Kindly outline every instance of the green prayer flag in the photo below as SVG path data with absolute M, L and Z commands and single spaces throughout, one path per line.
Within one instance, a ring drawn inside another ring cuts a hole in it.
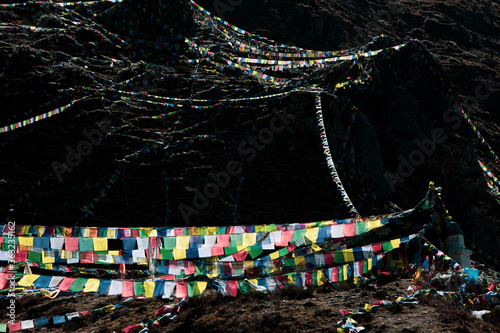
M 243 234 L 231 234 L 230 237 L 230 246 L 233 247 L 242 246 L 243 244 Z
M 382 242 L 382 247 L 384 252 L 387 252 L 393 249 L 392 245 L 390 241 L 385 241 L 387 242 Z
M 134 281 L 134 295 L 136 296 L 143 295 L 145 292 L 144 284 L 143 281 Z
M 176 246 L 176 237 L 164 237 L 164 248 L 170 250 L 174 249 Z
M 356 223 L 356 235 L 360 235 L 369 231 L 368 226 L 368 221 L 360 221 Z
M 261 246 L 260 244 L 255 246 L 250 247 L 250 251 L 248 252 L 252 259 L 254 259 L 262 253 L 263 253 L 263 251 Z
M 280 256 L 281 257 L 282 257 L 289 253 L 288 248 L 286 247 L 279 249 L 278 252 Z
M 340 264 L 345 263 L 344 258 L 343 252 L 341 251 L 333 251 L 334 259 L 335 264 Z
M 237 247 L 235 247 L 231 246 L 231 243 L 229 247 L 225 247 L 224 250 L 225 255 L 230 255 L 235 253 L 238 252 L 238 251 Z
M 89 279 L 85 278 L 78 277 L 73 283 L 68 290 L 71 291 L 78 292 L 82 291 L 86 284 L 88 280 Z
M 107 228 L 98 228 L 97 238 L 98 237 L 107 237 Z
M 248 287 L 247 283 L 243 280 L 239 280 L 241 281 L 238 281 L 238 290 L 242 293 L 244 294 L 248 292 Z
M 266 232 L 274 231 L 277 230 L 276 225 L 274 224 L 268 224 L 270 225 L 266 225 L 265 228 Z
M 33 262 L 40 263 L 42 261 L 41 258 L 41 254 L 36 252 L 30 251 L 28 255 L 28 261 Z
M 160 253 L 162 261 L 163 260 L 173 260 L 173 250 L 169 249 L 160 249 Z
M 295 267 L 295 258 L 287 258 L 283 259 L 283 265 L 287 267 Z
M 66 227 L 56 227 L 55 230 L 55 235 L 58 236 L 65 236 L 64 233 L 64 228 Z
M 293 233 L 293 234 L 292 242 L 295 242 L 300 239 L 304 237 L 306 232 L 306 229 L 295 229 Z
M 77 240 L 79 240 L 79 251 L 93 251 L 93 238 L 91 237 L 81 237 Z
M 188 292 L 188 297 L 191 297 L 196 296 L 198 295 L 194 295 L 194 290 L 196 285 L 196 281 L 190 281 L 187 286 Z

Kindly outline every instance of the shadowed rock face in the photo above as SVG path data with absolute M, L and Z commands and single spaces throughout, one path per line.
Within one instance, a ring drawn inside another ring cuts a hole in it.
M 106 15 L 103 15 L 101 21 L 112 31 L 119 31 L 127 33 L 129 29 L 142 33 L 149 33 L 155 35 L 167 36 L 171 35 L 171 41 L 176 41 L 176 36 L 181 35 L 190 35 L 194 30 L 194 25 L 193 14 L 188 0 L 172 0 L 150 1 L 131 0 L 116 4 Z
M 499 151 L 497 106 L 500 100 L 500 69 L 498 65 L 500 26 L 499 22 L 500 4 L 493 2 L 477 2 L 449 1 L 445 3 L 432 1 L 403 1 L 391 2 L 374 0 L 360 1 L 241 1 L 225 7 L 215 6 L 217 2 L 200 0 L 200 4 L 226 20 L 246 30 L 258 33 L 276 41 L 313 49 L 344 49 L 369 43 L 373 37 L 383 34 L 399 41 L 415 38 L 419 39 L 444 71 L 440 75 L 457 91 L 452 102 L 428 73 L 417 70 L 410 61 L 397 59 L 387 62 L 386 66 L 400 65 L 402 78 L 394 80 L 390 70 L 380 64 L 372 76 L 376 89 L 376 94 L 349 95 L 350 101 L 360 109 L 357 126 L 364 126 L 362 133 L 357 139 L 356 166 L 351 163 L 346 172 L 354 179 L 361 179 L 381 198 L 388 198 L 401 207 L 408 208 L 422 195 L 429 180 L 444 188 L 443 195 L 454 219 L 460 222 L 466 234 L 466 246 L 476 245 L 495 257 L 500 257 L 500 249 L 494 239 L 500 237 L 498 222 L 498 204 L 486 193 L 481 171 L 477 166 L 476 157 L 485 163 L 496 176 L 500 171 L 487 149 L 479 145 L 468 124 L 457 119 L 448 109 L 456 110 L 458 103 L 464 103 L 471 117 L 495 152 Z M 413 170 L 411 165 L 402 172 L 412 176 L 404 177 L 390 189 L 389 183 L 380 180 L 380 174 L 393 175 L 402 164 L 399 155 L 408 162 L 411 152 L 423 151 L 426 160 Z M 435 128 L 444 130 L 446 141 L 437 144 L 430 155 L 416 144 L 415 139 L 424 144 Z M 356 196 L 371 197 L 358 187 L 350 197 L 356 202 Z M 364 177 L 354 177 L 356 167 L 365 170 Z M 357 157 L 363 152 L 367 153 L 366 162 Z
M 311 94 L 296 94 L 243 109 L 227 103 L 209 111 L 186 112 L 179 116 L 156 121 L 143 116 L 163 114 L 166 107 L 146 105 L 136 101 L 123 105 L 117 96 L 109 94 L 104 105 L 100 97 L 92 97 L 78 103 L 71 111 L 5 137 L 2 153 L 3 180 L 0 193 L 2 214 L 11 216 L 20 224 L 71 225 L 80 220 L 80 225 L 124 226 L 135 225 L 188 225 L 178 205 L 195 207 L 197 191 L 203 193 L 206 186 L 233 161 L 242 167 L 207 205 L 189 218 L 189 225 L 219 225 L 304 222 L 348 217 L 349 213 L 331 178 L 321 146 L 313 98 Z M 471 130 L 454 112 L 462 95 L 474 94 L 474 86 L 466 82 L 476 75 L 485 75 L 496 65 L 487 59 L 496 54 L 486 36 L 497 31 L 497 23 L 487 15 L 483 26 L 476 28 L 477 18 L 460 19 L 465 10 L 456 3 L 458 14 L 447 5 L 441 13 L 425 0 L 417 4 L 403 3 L 398 7 L 380 2 L 260 2 L 261 6 L 245 1 L 238 6 L 226 7 L 223 18 L 245 29 L 267 35 L 281 42 L 317 49 L 335 49 L 369 43 L 373 35 L 388 31 L 395 40 L 381 38 L 368 45 L 367 49 L 385 48 L 410 37 L 426 38 L 422 46 L 415 44 L 396 52 L 374 57 L 371 63 L 371 80 L 322 97 L 325 124 L 332 155 L 346 190 L 361 215 L 374 215 L 412 207 L 423 198 L 431 180 L 444 188 L 443 195 L 448 208 L 465 233 L 466 245 L 478 244 L 492 254 L 498 254 L 498 205 L 487 192 L 477 155 L 486 161 L 490 156 L 475 147 Z M 93 80 L 120 82 L 147 71 L 152 79 L 169 74 L 197 74 L 203 81 L 166 80 L 152 85 L 151 92 L 158 95 L 188 98 L 195 92 L 200 97 L 216 99 L 236 96 L 238 91 L 246 91 L 247 96 L 263 95 L 271 92 L 257 81 L 235 70 L 207 67 L 211 72 L 186 63 L 167 66 L 160 60 L 129 56 L 127 52 L 105 44 L 91 49 L 90 43 L 100 43 L 100 37 L 79 30 L 55 41 L 13 47 L 15 52 L 1 54 L 5 79 L 28 78 L 28 83 L 9 85 L 1 101 L 8 111 L 2 117 L 2 125 L 39 104 L 13 94 L 21 88 L 34 91 L 45 89 L 44 82 L 60 82 L 63 88 L 94 85 Z M 163 3 L 122 2 L 98 19 L 111 32 L 128 35 L 130 29 L 143 33 L 163 35 L 166 42 L 179 43 L 178 32 L 216 43 L 206 31 L 193 31 L 192 11 L 179 1 L 167 1 Z M 34 187 L 49 174 L 54 160 L 63 163 L 67 156 L 66 145 L 74 150 L 85 137 L 83 130 L 92 131 L 107 118 L 117 129 L 124 113 L 134 121 L 135 130 L 125 128 L 108 137 L 59 181 L 54 177 Z M 288 114 L 288 124 L 263 148 L 256 149 L 253 141 L 260 131 L 270 126 L 268 117 L 272 110 Z M 315 82 L 328 89 L 364 69 L 358 66 L 324 70 Z M 496 119 L 490 114 L 492 102 L 498 98 L 498 88 L 493 86 L 490 98 L 471 110 L 485 129 L 496 129 L 485 120 Z M 71 64 L 71 56 L 86 60 L 96 54 L 131 61 L 120 63 L 87 64 L 90 70 L 82 70 L 84 63 Z M 179 133 L 169 136 L 170 131 L 195 126 L 190 135 Z M 55 89 L 38 98 L 49 101 L 58 96 Z M 147 145 L 156 140 L 169 144 L 167 149 Z M 58 57 L 58 62 L 47 64 L 37 53 L 45 58 Z M 45 73 L 42 82 L 32 73 Z M 140 150 L 137 158 L 122 159 Z M 458 94 L 449 93 L 452 86 L 458 87 Z M 210 135 L 202 140 L 191 139 L 206 134 Z M 188 50 L 180 55 L 194 57 Z M 489 140 L 495 150 L 496 140 Z

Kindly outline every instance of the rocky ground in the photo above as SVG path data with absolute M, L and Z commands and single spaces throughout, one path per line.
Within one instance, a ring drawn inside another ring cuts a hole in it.
M 174 108 L 114 90 L 184 98 L 214 99 L 256 96 L 281 92 L 275 87 L 266 85 L 236 69 L 215 67 L 213 63 L 189 61 L 201 56 L 188 48 L 174 51 L 139 41 L 152 37 L 144 34 L 135 40 L 127 28 L 155 33 L 159 26 L 151 16 L 147 20 L 131 6 L 112 12 L 111 4 L 66 11 L 52 6 L 29 5 L 24 9 L 0 9 L 2 86 L 0 124 L 4 126 L 73 102 L 62 114 L 1 136 L 0 214 L 21 224 L 112 226 L 146 225 L 151 226 L 226 225 L 317 221 L 350 216 L 326 166 L 315 118 L 314 98 L 307 94 L 296 94 L 267 101 L 217 105 L 215 112 L 178 105 L 180 113 L 164 114 Z M 425 195 L 430 179 L 442 188 L 447 207 L 465 232 L 466 246 L 484 251 L 481 260 L 499 258 L 499 206 L 488 192 L 477 157 L 497 176 L 500 168 L 464 121 L 456 130 L 442 116 L 461 102 L 495 153 L 500 151 L 497 105 L 500 100 L 500 4 L 495 1 L 203 1 L 199 4 L 226 20 L 246 30 L 286 44 L 318 50 L 339 50 L 365 45 L 381 34 L 390 37 L 379 39 L 372 47 L 389 47 L 416 37 L 424 49 L 406 48 L 397 53 L 319 71 L 295 69 L 276 74 L 284 77 L 306 79 L 332 92 L 338 82 L 368 75 L 373 79 L 366 85 L 352 84 L 323 99 L 325 119 L 333 156 L 347 191 L 362 217 L 413 207 Z M 354 310 L 368 303 L 408 295 L 409 278 L 405 278 L 347 290 L 287 291 L 271 294 L 240 295 L 237 299 L 211 295 L 191 299 L 174 320 L 161 330 L 184 332 L 278 332 L 336 331 L 342 310 Z M 381 306 L 375 313 L 353 316 L 369 332 L 470 332 L 499 331 L 498 311 L 477 320 L 471 316 L 469 309 L 431 297 L 416 305 Z M 137 299 L 121 308 L 83 321 L 76 325 L 51 327 L 42 331 L 78 330 L 82 332 L 111 332 L 152 317 L 157 309 L 172 301 Z M 52 301 L 36 294 L 19 300 L 20 320 L 94 309 L 124 301 L 120 298 L 83 295 L 61 296 Z M 193 196 L 210 180 L 209 173 L 224 170 L 230 161 L 243 162 L 242 170 L 205 209 L 186 220 L 179 209 L 180 204 L 192 205 Z M 269 110 L 287 111 L 291 124 L 249 162 L 236 148 L 269 125 Z M 447 136 L 408 177 L 388 183 L 386 175 L 394 175 L 416 147 L 415 140 L 426 140 L 434 129 L 442 129 Z M 71 169 L 58 175 L 53 165 L 67 161 L 69 149 L 77 150 L 87 131 L 110 127 L 114 131 L 80 160 L 70 160 Z M 171 22 L 172 31 L 181 30 L 194 41 L 216 52 L 224 51 L 224 40 L 213 31 Z M 163 40 L 168 43 L 181 44 L 173 32 Z M 37 26 L 48 30 L 34 32 L 18 25 Z M 119 46 L 122 39 L 134 45 L 131 49 Z M 106 32 L 86 19 L 91 18 L 106 28 Z M 178 14 L 176 23 L 186 19 L 185 14 Z
M 397 278 L 388 280 L 380 279 L 375 282 L 352 289 L 336 290 L 326 287 L 320 290 L 294 288 L 286 289 L 268 294 L 253 292 L 240 295 L 236 298 L 225 298 L 218 294 L 211 294 L 189 299 L 172 320 L 166 322 L 159 328 L 152 328 L 153 332 L 336 332 L 344 310 L 351 312 L 378 301 L 394 301 L 411 293 L 407 290 L 411 283 L 411 278 Z M 356 327 L 364 327 L 364 332 L 500 332 L 500 314 L 498 309 L 492 309 L 485 305 L 478 305 L 466 308 L 459 306 L 460 302 L 444 298 L 433 293 L 419 298 L 420 304 L 393 304 L 376 307 L 369 313 L 349 315 L 357 322 Z M 180 300 L 143 299 L 137 298 L 123 306 L 107 312 L 95 313 L 85 319 L 80 318 L 67 323 L 39 328 L 35 332 L 120 332 L 126 327 L 153 319 L 156 312 L 163 306 Z M 20 310 L 19 320 L 62 315 L 73 312 L 93 310 L 125 301 L 120 297 L 102 297 L 81 294 L 61 297 L 51 300 L 40 295 L 26 296 L 17 305 Z M 472 310 L 480 311 L 484 309 L 491 311 L 479 319 L 470 314 Z

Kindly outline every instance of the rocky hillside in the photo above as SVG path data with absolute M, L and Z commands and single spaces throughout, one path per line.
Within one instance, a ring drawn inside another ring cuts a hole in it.
M 90 247 L 106 248 L 106 254 L 89 250 L 96 258 L 72 268 L 59 250 L 54 256 L 68 264 L 61 273 L 79 277 L 52 299 L 40 293 L 19 297 L 17 320 L 52 319 L 41 331 L 117 331 L 140 321 L 153 328 L 153 318 L 173 332 L 336 331 L 338 325 L 346 331 L 361 330 L 355 319 L 370 332 L 498 331 L 498 310 L 477 320 L 470 311 L 492 309 L 499 274 L 475 262 L 487 278 L 476 284 L 426 270 L 409 269 L 406 247 L 413 258 L 422 259 L 433 249 L 426 240 L 393 248 L 392 241 L 383 249 L 393 261 L 390 272 L 383 262 L 348 292 L 332 281 L 322 282 L 318 268 L 313 278 L 311 262 L 302 262 L 312 288 L 279 289 L 269 294 L 238 291 L 238 298 L 210 294 L 218 286 L 209 280 L 207 291 L 160 320 L 154 312 L 168 302 L 146 286 L 140 264 L 127 266 L 126 274 L 134 274 L 132 297 L 101 298 L 108 290 L 81 293 L 87 278 L 94 275 L 105 289 L 104 279 L 123 277 L 125 273 L 102 265 L 101 259 L 124 244 L 118 239 L 101 240 L 104 227 L 185 227 L 191 236 L 194 227 L 301 223 L 323 221 L 327 225 L 352 217 L 369 217 L 380 222 L 380 215 L 407 210 L 422 202 L 431 181 L 440 186 L 447 209 L 465 233 L 465 242 L 483 262 L 497 263 L 500 256 L 500 181 L 498 116 L 495 111 L 500 98 L 500 5 L 495 1 L 297 1 L 201 0 L 199 5 L 182 0 L 152 2 L 111 0 L 79 4 L 50 2 L 3 5 L 0 9 L 0 157 L 0 219 L 16 222 L 18 237 L 18 262 L 31 261 L 35 274 L 57 274 L 51 264 L 46 265 L 31 238 L 39 229 L 20 226 L 64 226 L 44 235 L 66 234 L 86 225 L 100 227 Z M 348 245 L 367 246 L 389 234 L 402 237 L 433 220 L 439 235 L 446 212 L 433 213 L 426 203 L 419 206 L 426 214 L 385 219 L 387 233 L 356 234 Z M 303 244 L 285 244 L 275 264 L 295 262 L 295 254 L 350 252 L 339 243 L 310 244 L 304 239 Z M 200 279 L 210 275 L 197 267 L 188 276 L 173 274 L 194 295 Z M 29 273 L 22 278 L 27 289 L 53 283 L 46 275 L 34 285 Z M 7 298 L 1 297 L 0 315 L 5 319 Z M 252 266 L 245 277 L 265 276 Z M 162 263 L 178 260 L 170 251 Z M 417 291 L 420 304 L 408 295 Z M 227 264 L 211 253 L 219 266 Z M 238 260 L 255 255 L 244 252 Z M 290 277 L 278 274 L 284 284 Z M 195 264 L 205 267 L 205 257 Z M 431 269 L 443 263 L 427 263 Z M 137 326 L 123 332 L 139 331 Z
M 201 1 L 208 9 L 241 28 L 285 44 L 318 50 L 339 50 L 359 47 L 367 51 L 387 48 L 418 39 L 395 52 L 343 62 L 325 68 L 301 67 L 268 72 L 289 81 L 284 85 L 270 85 L 236 69 L 216 67 L 208 61 L 194 62 L 200 51 L 184 44 L 183 34 L 216 55 L 225 56 L 228 44 L 223 35 L 207 25 L 195 27 L 177 1 L 171 10 L 156 12 L 156 7 L 113 6 L 99 11 L 94 20 L 106 29 L 99 31 L 92 24 L 74 25 L 68 20 L 76 15 L 87 16 L 93 9 L 88 6 L 73 12 L 50 5 L 40 8 L 36 5 L 1 11 L 3 20 L 10 24 L 39 25 L 40 31 L 30 32 L 8 26 L 3 29 L 2 80 L 3 127 L 64 105 L 69 109 L 47 120 L 2 134 L 2 178 L 0 200 L 3 215 L 22 224 L 86 225 L 93 226 L 149 225 L 153 226 L 220 225 L 314 221 L 352 216 L 332 179 L 321 144 L 313 95 L 295 89 L 314 84 L 324 90 L 323 113 L 332 157 L 346 192 L 362 217 L 411 208 L 422 198 L 431 180 L 444 188 L 443 195 L 453 218 L 461 224 L 469 247 L 481 245 L 481 250 L 499 257 L 498 202 L 490 195 L 477 157 L 495 174 L 499 172 L 493 156 L 477 138 L 468 123 L 460 119 L 461 104 L 493 150 L 497 151 L 495 107 L 499 98 L 497 2 L 409 2 L 235 1 L 230 3 Z M 268 128 L 271 111 L 288 115 L 285 128 L 264 143 L 254 142 L 262 129 Z M 218 103 L 203 102 L 190 106 L 181 99 L 247 98 L 286 92 L 273 99 Z M 212 189 L 217 195 L 207 200 L 203 194 L 207 186 L 234 161 L 238 172 Z M 179 98 L 177 104 L 120 93 L 121 91 Z M 161 39 L 150 39 L 160 29 L 166 29 Z M 351 82 L 340 88 L 334 86 L 341 82 Z M 386 35 L 372 42 L 374 36 Z

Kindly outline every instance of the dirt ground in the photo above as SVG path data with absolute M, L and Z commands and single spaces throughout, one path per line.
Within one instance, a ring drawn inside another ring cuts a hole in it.
M 411 278 L 385 280 L 381 279 L 353 289 L 343 290 L 336 290 L 326 287 L 320 290 L 294 288 L 279 290 L 269 294 L 252 292 L 234 297 L 223 297 L 219 294 L 208 294 L 189 299 L 174 319 L 164 323 L 161 328 L 152 328 L 153 332 L 337 332 L 342 315 L 341 310 L 353 311 L 381 300 L 392 301 L 410 294 L 407 289 L 411 284 Z M 399 304 L 383 305 L 369 313 L 352 315 L 357 327 L 364 327 L 367 332 L 500 332 L 500 312 L 485 305 L 466 308 L 445 300 L 441 296 L 429 295 L 419 299 L 420 304 Z M 63 324 L 49 326 L 32 330 L 34 332 L 120 332 L 126 327 L 153 319 L 155 312 L 163 306 L 180 301 L 173 299 L 167 300 L 137 298 L 121 307 L 99 314 L 94 314 L 87 319 L 79 319 Z M 22 320 L 50 316 L 62 315 L 73 312 L 88 311 L 123 302 L 124 298 L 118 297 L 94 296 L 90 294 L 80 294 L 71 296 L 60 296 L 53 300 L 37 295 L 26 296 L 17 302 L 18 315 L 16 319 Z M 471 309 L 488 309 L 492 312 L 481 319 L 471 316 Z

